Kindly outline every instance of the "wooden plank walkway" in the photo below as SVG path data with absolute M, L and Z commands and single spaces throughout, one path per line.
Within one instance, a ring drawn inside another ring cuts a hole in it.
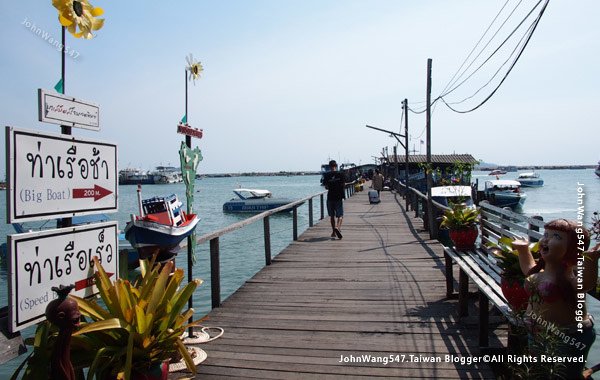
M 403 210 L 404 201 L 397 193 L 382 192 L 382 204 L 370 205 L 365 190 L 346 201 L 342 240 L 330 239 L 331 229 L 327 218 L 310 228 L 275 258 L 272 265 L 263 269 L 209 315 L 205 325 L 222 327 L 226 330 L 222 338 L 199 346 L 208 353 L 208 358 L 199 368 L 198 378 L 324 379 L 385 378 L 495 378 L 488 365 L 446 362 L 446 355 L 465 360 L 478 355 L 476 325 L 457 321 L 456 300 L 446 300 L 443 254 L 442 246 L 421 230 L 422 222 Z M 342 358 L 362 358 L 364 354 L 381 361 L 385 357 L 404 361 L 383 363 L 340 362 Z M 414 360 L 434 357 L 443 361 L 434 363 Z

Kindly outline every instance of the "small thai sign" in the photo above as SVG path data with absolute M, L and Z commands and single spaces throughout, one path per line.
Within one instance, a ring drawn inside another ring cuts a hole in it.
M 69 135 L 58 135 L 46 134 L 7 127 L 6 134 L 8 186 L 7 197 L 7 222 L 11 223 L 32 220 L 51 219 L 117 211 L 118 176 L 117 171 L 117 146 L 111 143 L 75 138 Z
M 178 124 L 177 129 L 177 133 L 184 134 L 184 135 L 198 138 L 202 138 L 203 136 L 203 130 L 201 129 L 193 128 L 186 123 L 187 124 Z
M 81 226 L 8 235 L 9 301 L 11 332 L 19 331 L 44 319 L 45 310 L 49 302 L 56 298 L 56 294 L 50 289 L 55 286 L 75 284 L 75 288 L 72 294 L 82 297 L 90 297 L 98 292 L 94 279 L 94 269 L 93 257 L 97 256 L 106 272 L 112 274 L 111 279 L 116 278 L 118 271 L 118 222 L 104 222 Z
M 38 101 L 39 121 L 79 128 L 87 129 L 96 131 L 100 131 L 99 110 L 98 105 L 54 92 L 38 89 Z

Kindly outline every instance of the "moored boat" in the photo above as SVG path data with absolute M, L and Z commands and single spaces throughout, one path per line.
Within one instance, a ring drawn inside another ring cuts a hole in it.
M 436 186 L 431 188 L 432 200 L 445 206 L 450 207 L 454 204 L 464 204 L 470 208 L 475 208 L 472 196 L 472 190 L 470 186 Z
M 155 184 L 167 184 L 178 183 L 183 182 L 183 180 L 180 169 L 175 167 L 167 166 L 157 166 L 155 170 L 150 173 L 152 177 Z
M 271 192 L 267 190 L 238 188 L 232 191 L 239 198 L 234 198 L 228 201 L 223 204 L 223 212 L 236 212 L 240 213 L 247 212 L 262 212 L 280 207 L 295 201 L 294 199 L 282 198 L 273 198 Z
M 513 180 L 489 180 L 485 182 L 484 194 L 486 199 L 493 205 L 500 207 L 509 207 L 514 209 L 523 205 L 527 197 L 525 193 L 521 192 L 521 186 L 520 182 Z
M 126 168 L 119 171 L 119 180 L 118 178 L 119 185 L 128 185 L 133 184 L 137 185 L 144 184 L 153 184 L 154 182 L 153 176 L 149 175 L 146 171 L 136 168 Z
M 520 183 L 522 187 L 541 187 L 544 185 L 544 181 L 537 172 L 524 172 L 520 173 L 516 180 Z
M 138 200 L 140 208 L 140 216 L 132 215 L 125 228 L 125 237 L 133 248 L 137 249 L 142 258 L 157 253 L 164 255 L 175 255 L 179 248 L 179 243 L 193 232 L 198 222 L 198 217 L 194 214 L 186 214 L 182 209 L 182 204 L 175 194 L 164 197 L 155 197 L 141 201 L 140 189 L 138 187 Z
M 507 172 L 503 170 L 499 169 L 495 169 L 497 170 L 493 170 L 487 175 L 502 175 L 507 174 Z

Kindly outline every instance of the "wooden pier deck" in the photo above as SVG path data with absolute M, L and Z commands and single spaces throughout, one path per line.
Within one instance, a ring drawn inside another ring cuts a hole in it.
M 226 330 L 222 338 L 199 346 L 208 353 L 208 359 L 198 367 L 198 379 L 221 378 L 302 379 L 407 378 L 445 379 L 458 378 L 496 378 L 487 363 L 450 362 L 446 359 L 467 360 L 480 354 L 477 345 L 477 324 L 457 321 L 456 300 L 446 299 L 443 254 L 442 246 L 422 231 L 422 221 L 403 211 L 403 199 L 396 193 L 382 192 L 382 203 L 370 205 L 366 190 L 346 200 L 342 240 L 329 238 L 331 231 L 328 217 L 310 228 L 275 258 L 272 264 L 259 272 L 236 292 L 208 315 L 205 325 L 222 327 Z M 374 363 L 356 361 L 370 356 Z M 430 363 L 431 359 L 442 361 Z

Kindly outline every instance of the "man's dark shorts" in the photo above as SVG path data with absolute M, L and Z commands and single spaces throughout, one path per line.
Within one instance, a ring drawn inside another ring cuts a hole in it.
M 343 217 L 343 201 L 342 199 L 338 200 L 329 200 L 328 198 L 327 203 L 327 208 L 328 214 L 331 218 L 331 216 L 338 217 Z

